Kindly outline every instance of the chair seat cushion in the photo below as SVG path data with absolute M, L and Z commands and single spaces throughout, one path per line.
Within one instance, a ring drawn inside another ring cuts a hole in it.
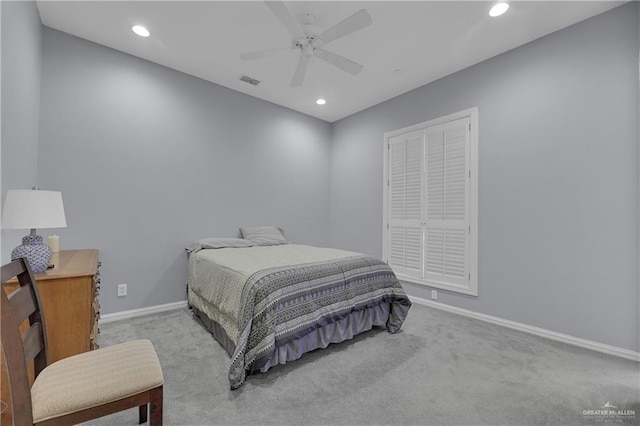
M 34 423 L 57 417 L 125 398 L 163 385 L 163 376 L 159 360 L 151 342 L 147 340 L 136 340 L 80 354 L 60 360 L 46 367 L 35 380 L 31 390 Z

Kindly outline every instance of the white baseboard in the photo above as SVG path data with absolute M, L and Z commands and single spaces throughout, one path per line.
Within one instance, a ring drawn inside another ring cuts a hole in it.
M 531 334 L 572 345 L 634 361 L 640 362 L 640 352 L 636 352 L 629 350 L 584 339 L 512 321 L 433 301 L 414 296 L 409 296 L 411 301 L 420 305 L 426 306 L 475 319 L 502 326 Z M 187 307 L 187 300 L 166 304 L 102 315 L 100 319 L 100 323 L 106 323 L 148 315 Z
M 182 308 L 187 307 L 187 300 L 176 302 L 166 304 L 131 310 L 102 315 L 99 320 L 100 324 L 138 317 Z
M 564 343 L 623 358 L 638 362 L 640 362 L 640 352 L 636 352 L 629 350 L 584 339 L 524 324 L 476 312 L 413 296 L 409 296 L 410 300 L 415 303 L 472 318 L 513 329 Z

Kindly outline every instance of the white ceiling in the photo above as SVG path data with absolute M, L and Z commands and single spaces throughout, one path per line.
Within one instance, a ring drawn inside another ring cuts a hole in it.
M 374 24 L 326 45 L 326 49 L 364 65 L 363 71 L 355 77 L 317 59 L 310 65 L 302 87 L 292 88 L 290 82 L 298 60 L 299 51 L 285 50 L 271 57 L 253 61 L 240 60 L 240 53 L 291 45 L 291 35 L 263 2 L 247 1 L 66 1 L 39 1 L 37 5 L 44 25 L 148 60 L 330 122 L 337 120 L 560 29 L 620 5 L 625 1 L 512 1 L 509 12 L 494 19 L 487 14 L 494 1 L 450 1 L 303 1 L 286 3 L 288 10 L 302 23 L 308 13 L 315 15 L 315 25 L 302 27 L 317 35 L 364 7 L 371 16 Z M 138 37 L 130 29 L 135 24 L 145 25 L 152 34 L 147 38 Z M 256 87 L 239 80 L 244 74 L 262 82 Z M 327 99 L 327 105 L 319 106 L 314 102 L 319 96 Z

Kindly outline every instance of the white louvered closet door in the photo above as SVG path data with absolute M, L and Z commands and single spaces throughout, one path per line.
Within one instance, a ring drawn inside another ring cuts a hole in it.
M 393 137 L 389 141 L 389 263 L 394 270 L 405 275 L 422 279 L 423 269 L 423 237 L 422 232 L 423 174 L 424 130 Z
M 468 201 L 469 197 L 468 161 L 469 137 L 469 118 L 463 118 L 451 122 L 427 128 L 426 133 L 425 166 L 426 170 L 424 182 L 425 188 L 425 233 L 424 278 L 429 281 L 442 282 L 467 287 L 469 278 L 468 262 L 469 252 L 469 240 L 468 235 L 470 222 Z

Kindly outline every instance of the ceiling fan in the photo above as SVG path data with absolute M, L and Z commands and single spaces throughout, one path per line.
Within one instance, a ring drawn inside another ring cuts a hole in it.
M 323 49 L 323 46 L 335 40 L 372 24 L 372 20 L 366 9 L 360 10 L 319 35 L 315 35 L 304 31 L 282 1 L 265 1 L 266 4 L 280 21 L 289 31 L 293 35 L 291 47 L 278 48 L 246 53 L 240 55 L 243 60 L 254 60 L 270 56 L 277 52 L 288 49 L 299 49 L 300 57 L 291 82 L 292 87 L 300 87 L 304 80 L 309 62 L 315 57 L 319 58 L 336 67 L 351 74 L 356 75 L 363 69 L 363 65 L 359 64 L 344 57 Z

